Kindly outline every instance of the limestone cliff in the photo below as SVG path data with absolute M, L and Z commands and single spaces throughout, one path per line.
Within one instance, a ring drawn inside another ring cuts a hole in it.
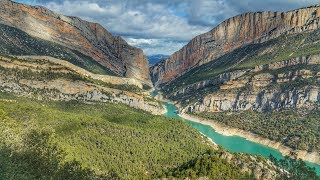
M 266 112 L 290 108 L 312 108 L 317 107 L 320 100 L 320 87 L 319 89 L 320 79 L 319 67 L 320 63 L 320 55 L 312 55 L 310 56 L 290 59 L 285 61 L 256 66 L 255 68 L 244 71 L 240 71 L 225 73 L 208 82 L 206 85 L 213 85 L 218 87 L 218 89 L 207 95 L 200 100 L 184 108 L 184 112 L 211 112 L 234 111 L 252 110 Z M 199 88 L 205 88 L 198 83 L 190 86 L 176 93 L 184 94 L 191 91 L 195 91 Z
M 202 64 L 212 61 L 233 50 L 247 44 L 254 43 L 258 43 L 273 39 L 283 34 L 291 34 L 312 31 L 319 28 L 320 6 L 313 6 L 286 12 L 251 12 L 242 14 L 231 18 L 223 22 L 209 32 L 198 36 L 191 40 L 188 44 L 165 60 L 155 65 L 151 70 L 152 79 L 155 83 L 157 85 L 168 82 L 178 77 L 187 71 Z
M 34 37 L 59 44 L 65 47 L 81 53 L 91 58 L 114 73 L 119 76 L 139 79 L 145 82 L 146 84 L 151 85 L 148 62 L 141 49 L 136 48 L 129 45 L 120 37 L 114 36 L 103 27 L 100 24 L 88 22 L 76 17 L 70 17 L 55 13 L 43 7 L 24 5 L 8 0 L 0 0 L 0 24 L 4 24 L 21 30 Z M 36 54 L 22 54 L 25 55 L 38 55 Z

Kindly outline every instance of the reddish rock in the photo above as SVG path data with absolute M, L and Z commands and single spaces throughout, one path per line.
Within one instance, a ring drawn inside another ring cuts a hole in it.
M 80 52 L 85 55 L 91 57 L 99 63 L 112 71 L 119 76 L 134 78 L 141 80 L 150 85 L 149 64 L 141 49 L 136 48 L 129 45 L 120 37 L 114 36 L 99 24 L 88 22 L 76 17 L 70 17 L 55 13 L 43 7 L 25 5 L 13 2 L 9 0 L 0 0 L 0 23 L 17 28 L 35 37 L 54 42 Z

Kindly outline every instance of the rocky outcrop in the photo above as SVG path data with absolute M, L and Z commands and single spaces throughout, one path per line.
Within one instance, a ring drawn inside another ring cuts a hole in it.
M 238 70 L 231 72 L 223 73 L 210 79 L 203 81 L 198 82 L 187 86 L 175 92 L 174 95 L 175 96 L 186 94 L 211 86 L 218 86 L 226 82 L 230 82 L 232 80 L 242 76 L 243 75 L 248 71 L 244 70 Z
M 257 66 L 255 68 L 245 71 L 235 71 L 235 73 L 229 72 L 229 75 L 232 74 L 231 78 L 223 79 L 222 84 L 213 84 L 218 87 L 218 89 L 202 98 L 201 100 L 184 108 L 182 112 L 211 112 L 234 111 L 252 110 L 259 111 L 268 111 L 279 110 L 287 108 L 314 108 L 320 100 L 320 74 L 315 67 L 320 65 L 320 55 L 312 55 L 310 56 L 294 58 L 288 60 Z M 222 73 L 219 77 L 223 77 L 227 73 Z
M 144 110 L 159 115 L 164 113 L 165 109 L 157 102 L 149 101 L 144 100 L 143 96 L 136 95 L 131 93 L 102 87 L 82 82 L 74 82 L 63 79 L 59 79 L 51 81 L 44 82 L 35 80 L 21 79 L 17 82 L 7 78 L 0 78 L 0 91 L 13 93 L 19 95 L 19 96 L 36 98 L 40 100 L 68 101 L 74 100 L 86 102 L 88 103 L 101 102 L 122 103 L 134 108 Z
M 156 114 L 162 114 L 166 111 L 159 102 L 139 91 L 133 92 L 123 89 L 116 89 L 121 86 L 110 85 L 110 81 L 109 76 L 97 75 L 97 76 L 67 62 L 55 59 L 54 58 L 42 57 L 38 59 L 34 57 L 30 57 L 21 59 L 0 57 L 0 91 L 12 93 L 20 96 L 33 98 L 60 101 L 68 101 L 75 100 L 90 103 L 105 102 L 122 103 L 134 108 L 141 109 Z M 124 83 L 125 83 L 125 78 L 116 77 Z M 127 83 L 129 84 L 130 80 L 128 79 Z M 106 84 L 100 82 L 102 82 L 109 82 Z M 111 79 L 112 81 L 116 79 Z
M 291 71 L 285 73 L 281 73 L 277 74 L 277 77 L 267 73 L 259 73 L 260 72 L 270 70 L 275 70 L 286 69 L 297 66 L 310 65 L 308 66 L 316 65 L 320 65 L 320 54 L 313 55 L 293 58 L 284 61 L 276 62 L 271 63 L 257 66 L 251 69 L 241 70 L 237 70 L 229 72 L 222 73 L 210 79 L 198 82 L 184 87 L 178 90 L 174 91 L 172 95 L 175 97 L 179 96 L 181 98 L 190 93 L 195 92 L 199 90 L 212 87 L 216 87 L 222 90 L 235 89 L 245 87 L 249 83 L 250 79 L 246 78 L 241 77 L 251 73 L 258 73 L 253 79 L 252 85 L 255 87 L 264 87 L 269 85 L 272 83 L 283 83 L 293 81 L 298 77 L 307 78 L 314 76 L 319 78 L 319 74 L 308 71 L 310 70 Z
M 195 112 L 211 112 L 234 111 L 242 111 L 246 110 L 265 111 L 279 110 L 287 108 L 302 108 L 300 107 L 309 108 L 313 108 L 320 99 L 320 91 L 319 87 L 314 87 L 306 86 L 306 87 L 283 91 L 279 90 L 266 90 L 256 91 L 249 93 L 234 93 L 210 95 L 206 96 L 201 102 L 193 105 L 188 106 L 184 111 Z
M 88 71 L 84 69 L 72 64 L 67 61 L 62 60 L 51 57 L 45 56 L 18 56 L 19 59 L 28 59 L 42 61 L 45 63 L 46 61 L 57 64 L 61 65 L 64 67 L 68 68 L 72 71 L 76 72 L 80 75 L 90 78 L 104 82 L 116 85 L 133 85 L 143 89 L 143 86 L 144 82 L 133 78 L 126 78 L 114 76 L 104 75 L 95 74 Z M 0 60 L 0 65 L 4 66 L 8 65 L 11 66 L 15 65 L 13 63 L 7 64 L 3 64 Z M 26 66 L 26 64 L 23 64 L 18 67 L 20 68 L 24 68 L 21 66 Z
M 113 36 L 99 24 L 85 21 L 76 17 L 70 17 L 55 13 L 43 7 L 34 6 L 30 6 L 13 2 L 9 0 L 0 0 L 0 24 L 4 24 L 21 30 L 34 37 L 38 38 L 59 44 L 63 46 L 79 52 L 93 59 L 119 76 L 133 78 L 143 81 L 150 86 L 152 85 L 150 79 L 148 62 L 141 49 L 136 48 L 129 45 L 120 37 Z
M 312 31 L 319 28 L 320 6 L 313 6 L 286 12 L 265 12 L 245 13 L 231 18 L 223 22 L 209 32 L 198 36 L 191 40 L 188 44 L 165 60 L 152 67 L 151 72 L 152 79 L 155 83 L 157 85 L 171 81 L 189 70 L 193 68 L 214 60 L 231 51 L 241 46 L 252 43 L 260 43 L 278 37 L 283 34 L 291 34 Z

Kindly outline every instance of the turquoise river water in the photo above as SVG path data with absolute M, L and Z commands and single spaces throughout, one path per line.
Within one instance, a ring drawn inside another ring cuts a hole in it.
M 260 155 L 264 157 L 268 158 L 270 154 L 279 159 L 284 158 L 282 154 L 277 150 L 251 141 L 247 140 L 244 138 L 237 136 L 225 136 L 218 133 L 211 127 L 210 126 L 199 123 L 193 122 L 186 119 L 181 118 L 176 112 L 177 112 L 177 107 L 174 105 L 166 102 L 162 102 L 165 107 L 166 107 L 167 111 L 168 112 L 164 114 L 164 116 L 177 119 L 182 120 L 209 138 L 214 142 L 220 145 L 226 149 L 232 152 L 240 152 L 257 155 Z M 318 175 L 320 175 L 320 165 L 314 164 L 315 163 L 306 162 L 307 165 L 315 168 Z M 156 96 L 157 92 L 156 91 L 151 93 L 152 96 Z

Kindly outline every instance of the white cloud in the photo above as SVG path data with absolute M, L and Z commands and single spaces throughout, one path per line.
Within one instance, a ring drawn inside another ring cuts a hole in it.
M 148 45 L 153 46 L 151 45 L 158 44 L 160 41 L 157 39 L 141 39 L 129 38 L 125 38 L 126 41 L 130 44 L 134 46 L 143 45 Z
M 173 40 L 167 39 L 144 39 L 138 38 L 140 39 L 132 38 L 125 38 L 125 39 L 129 44 L 143 49 L 145 54 L 147 55 L 160 54 L 170 55 L 174 53 L 178 49 L 182 48 L 187 42 L 183 41 L 182 42 L 178 42 Z
M 164 38 L 172 38 L 178 40 L 189 40 L 193 37 L 201 33 L 208 31 L 211 28 L 202 26 L 189 24 L 187 19 L 176 15 L 168 9 L 165 5 L 148 3 L 137 7 L 129 7 L 127 2 L 109 3 L 102 6 L 97 3 L 94 3 L 86 1 L 65 1 L 62 3 L 50 2 L 45 4 L 49 9 L 69 15 L 78 16 L 88 20 L 94 19 L 105 26 L 109 31 L 122 35 L 132 35 L 141 37 Z
M 68 15 L 77 16 L 90 21 L 95 21 L 105 26 L 110 31 L 117 35 L 122 35 L 129 44 L 143 49 L 146 54 L 170 54 L 178 50 L 186 43 L 195 36 L 208 31 L 212 28 L 210 27 L 190 24 L 186 18 L 173 14 L 176 12 L 170 10 L 166 4 L 157 4 L 147 3 L 142 5 L 136 6 L 136 4 L 132 5 L 126 1 L 120 1 L 112 3 L 101 3 L 85 1 L 80 1 L 65 1 L 61 3 L 53 2 L 49 2 L 45 4 L 49 9 Z
M 106 29 L 114 34 L 124 37 L 130 44 L 144 49 L 146 54 L 170 54 L 179 49 L 190 40 L 197 35 L 207 32 L 219 23 L 232 16 L 249 11 L 260 11 L 265 10 L 284 11 L 310 5 L 319 2 L 319 0 L 267 0 L 263 1 L 257 0 L 166 0 L 16 0 L 23 3 L 44 5 L 50 9 L 68 15 L 77 16 L 90 21 L 94 21 L 103 25 Z

